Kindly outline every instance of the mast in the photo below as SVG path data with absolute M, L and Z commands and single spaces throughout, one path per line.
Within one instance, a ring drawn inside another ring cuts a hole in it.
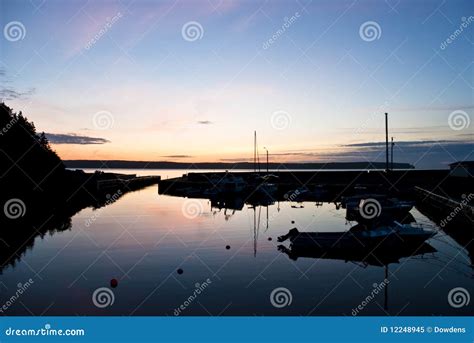
M 267 148 L 265 146 L 264 148 L 266 151 L 266 172 L 268 176 L 269 173 L 269 153 Z
M 394 145 L 395 145 L 393 137 L 391 139 L 391 170 L 393 170 L 393 166 L 394 160 L 393 153 Z
M 386 172 L 390 171 L 389 170 L 389 154 L 388 131 L 388 113 L 385 113 L 385 124 L 386 142 Z
M 256 131 L 254 131 L 254 171 L 256 174 Z
M 267 155 L 267 175 L 269 172 L 269 154 L 268 150 L 266 151 Z

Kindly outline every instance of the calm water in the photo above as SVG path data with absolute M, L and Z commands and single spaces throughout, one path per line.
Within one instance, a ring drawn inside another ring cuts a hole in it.
M 3 314 L 14 315 L 173 315 L 182 304 L 180 315 L 350 315 L 384 279 L 387 271 L 389 283 L 365 304 L 359 315 L 472 315 L 472 304 L 458 309 L 449 306 L 447 297 L 450 290 L 462 286 L 474 295 L 471 262 L 465 250 L 441 231 L 428 242 L 437 252 L 402 258 L 386 267 L 326 258 L 299 258 L 293 260 L 279 250 L 276 238 L 295 226 L 301 231 L 345 231 L 355 224 L 346 222 L 344 210 L 336 210 L 334 204 L 301 203 L 304 208 L 291 208 L 297 204 L 286 202 L 265 207 L 250 208 L 246 205 L 239 211 L 211 209 L 210 201 L 159 195 L 155 186 L 124 195 L 114 203 L 99 210 L 85 209 L 73 217 L 71 230 L 36 238 L 34 245 L 15 266 L 6 267 L 0 277 L 0 306 L 16 292 L 18 283 L 24 283 L 31 278 L 34 282 Z M 114 304 L 102 309 L 93 304 L 92 295 L 100 286 L 112 289 Z M 280 308 L 273 305 L 270 298 L 271 292 L 280 287 L 286 288 L 285 294 L 291 297 L 291 303 L 282 296 L 286 306 Z M 158 174 L 165 178 L 182 175 L 184 171 L 114 171 L 145 175 Z M 418 223 L 432 223 L 414 208 L 411 212 Z M 117 288 L 110 287 L 110 279 L 118 279 Z

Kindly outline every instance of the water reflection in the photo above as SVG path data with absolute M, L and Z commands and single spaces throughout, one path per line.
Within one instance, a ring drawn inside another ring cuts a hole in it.
M 33 249 L 35 241 L 38 237 L 42 239 L 47 235 L 53 235 L 56 233 L 71 230 L 72 226 L 72 217 L 85 208 L 91 207 L 96 211 L 116 201 L 126 193 L 126 191 L 119 191 L 112 194 L 99 194 L 94 197 L 87 198 L 81 197 L 73 198 L 69 202 L 59 205 L 57 201 L 41 197 L 40 198 L 29 195 L 24 195 L 14 199 L 11 194 L 19 195 L 10 192 L 10 195 L 3 194 L 0 198 L 0 203 L 5 204 L 13 199 L 17 200 L 21 207 L 21 215 L 13 220 L 7 216 L 0 216 L 0 247 L 0 274 L 10 265 L 14 267 L 16 263 L 20 261 L 23 255 L 29 250 Z
M 150 187 L 140 192 L 132 193 L 105 207 L 104 212 L 88 229 L 83 224 L 97 212 L 86 209 L 77 214 L 73 211 L 37 211 L 38 219 L 30 221 L 28 232 L 32 239 L 42 236 L 33 231 L 54 212 L 55 216 L 42 228 L 45 239 L 37 239 L 26 255 L 20 243 L 8 242 L 12 247 L 10 253 L 25 262 L 4 270 L 0 283 L 14 289 L 17 282 L 35 276 L 33 270 L 39 273 L 45 282 L 37 282 L 23 302 L 29 308 L 48 309 L 48 315 L 78 314 L 83 315 L 170 315 L 197 282 L 212 278 L 212 286 L 183 315 L 223 314 L 228 315 L 348 315 L 367 295 L 373 284 L 389 279 L 390 283 L 362 315 L 384 315 L 382 308 L 395 314 L 402 310 L 404 315 L 465 314 L 469 309 L 457 310 L 449 307 L 444 298 L 451 288 L 460 286 L 470 289 L 472 270 L 465 266 L 466 255 L 456 241 L 438 230 L 437 236 L 405 235 L 418 232 L 418 222 L 427 228 L 431 222 L 414 207 L 397 219 L 383 209 L 375 220 L 351 220 L 342 204 L 343 199 L 330 190 L 312 187 L 307 190 L 288 188 L 275 192 L 269 187 L 254 195 L 243 191 L 207 192 L 181 189 L 181 194 L 170 192 L 158 196 L 156 187 Z M 90 301 L 93 290 L 109 285 L 111 279 L 118 279 L 119 286 L 113 289 L 117 303 L 106 309 L 98 309 Z M 293 294 L 293 305 L 284 309 L 275 309 L 269 302 L 269 295 L 273 289 L 281 286 L 290 289 Z M 200 212 L 191 219 L 183 215 L 183 208 L 189 201 L 199 204 Z M 8 314 L 28 314 L 21 304 L 10 309 Z M 395 222 L 410 225 L 399 228 Z M 20 256 L 13 254 L 19 248 Z

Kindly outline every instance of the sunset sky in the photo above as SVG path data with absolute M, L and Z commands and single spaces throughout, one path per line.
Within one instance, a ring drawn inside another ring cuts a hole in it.
M 219 1 L 215 0 L 191 1 L 31 1 L 5 0 L 0 4 L 0 21 L 3 34 L 0 38 L 0 97 L 11 107 L 35 122 L 37 129 L 49 133 L 54 148 L 63 159 L 98 159 L 195 161 L 223 161 L 244 160 L 252 157 L 253 131 L 257 129 L 260 148 L 268 147 L 273 161 L 384 161 L 380 144 L 384 139 L 384 112 L 390 112 L 391 135 L 397 140 L 395 160 L 412 163 L 421 168 L 441 168 L 455 160 L 474 160 L 474 68 L 474 6 L 472 1 Z

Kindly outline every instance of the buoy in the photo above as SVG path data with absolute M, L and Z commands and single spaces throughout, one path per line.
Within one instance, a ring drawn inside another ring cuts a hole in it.
M 183 274 L 184 270 L 183 272 L 183 269 L 179 268 L 177 271 L 177 272 L 179 275 Z
M 110 280 L 110 285 L 112 288 L 116 288 L 118 285 L 118 280 L 114 278 Z
M 227 245 L 226 248 L 228 250 L 231 248 L 230 245 Z

